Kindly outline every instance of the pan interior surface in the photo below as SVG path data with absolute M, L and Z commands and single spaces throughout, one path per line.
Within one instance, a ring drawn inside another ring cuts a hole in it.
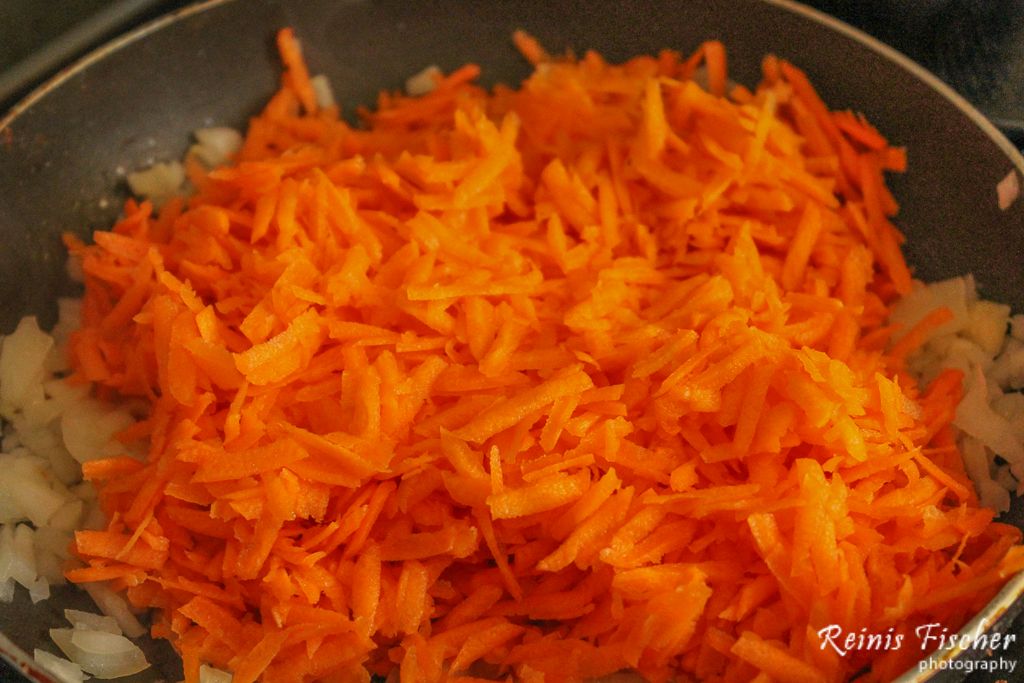
M 1008 143 L 977 123 L 975 116 L 857 32 L 825 25 L 814 13 L 787 2 L 747 0 L 599 3 L 500 0 L 470 4 L 449 0 L 408 3 L 401 0 L 228 0 L 211 2 L 118 41 L 44 87 L 0 126 L 0 291 L 0 333 L 10 332 L 23 315 L 36 314 L 45 328 L 56 320 L 55 299 L 77 291 L 66 275 L 60 234 L 68 230 L 84 237 L 113 223 L 126 196 L 124 173 L 184 155 L 194 129 L 215 125 L 242 127 L 277 86 L 280 70 L 273 44 L 274 31 L 286 25 L 296 29 L 312 72 L 327 74 L 345 111 L 374 103 L 377 91 L 400 89 L 408 76 L 433 63 L 448 71 L 472 61 L 483 67 L 482 83 L 518 83 L 530 70 L 511 45 L 512 31 L 523 28 L 554 53 L 595 48 L 612 62 L 669 47 L 686 53 L 708 38 L 722 39 L 728 49 L 730 78 L 751 86 L 758 82 L 762 56 L 771 52 L 804 68 L 831 108 L 859 110 L 890 139 L 909 150 L 909 172 L 892 179 L 891 186 L 901 208 L 897 223 L 907 236 L 906 255 L 917 277 L 928 282 L 973 272 L 984 296 L 1024 311 L 1024 201 L 1003 212 L 997 207 L 995 185 L 1014 168 L 1024 174 L 1024 161 L 1008 152 Z M 27 652 L 46 639 L 46 628 L 60 625 L 62 608 L 89 604 L 78 591 L 66 590 L 34 608 L 20 590 L 17 602 L 0 611 L 0 630 Z M 148 652 L 159 673 L 143 672 L 135 680 L 180 679 L 180 666 L 162 642 Z M 1009 520 L 1024 525 L 1019 499 Z M 1024 587 L 1002 597 L 1011 605 Z

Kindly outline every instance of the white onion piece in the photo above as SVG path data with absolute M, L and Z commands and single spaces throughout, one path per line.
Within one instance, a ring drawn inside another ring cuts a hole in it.
M 52 338 L 40 330 L 35 316 L 29 316 L 22 319 L 13 333 L 4 337 L 0 351 L 0 402 L 5 414 L 23 406 L 33 387 L 41 387 L 45 359 L 53 344 Z
M 124 636 L 98 631 L 67 628 L 69 629 L 50 629 L 50 636 L 66 656 L 81 667 L 83 671 L 101 679 L 117 678 L 134 674 L 146 669 L 149 665 L 143 652 Z
M 1011 310 L 1009 306 L 985 300 L 979 300 L 969 305 L 969 314 L 970 322 L 966 331 L 969 337 L 973 340 L 991 357 L 997 356 L 1004 345 Z
M 68 546 L 72 538 L 72 530 L 63 530 L 57 529 L 52 526 L 43 527 L 35 530 L 35 538 L 34 540 L 37 550 L 44 551 L 63 559 L 69 556 Z
M 10 525 L 22 520 L 24 516 L 20 506 L 11 494 L 9 487 L 4 486 L 0 486 L 0 524 Z M 0 472 L 4 467 L 2 460 L 0 460 Z
M 408 95 L 416 97 L 425 95 L 435 90 L 437 85 L 437 77 L 442 75 L 441 69 L 435 65 L 430 65 L 421 71 L 408 78 L 405 83 L 405 89 Z
M 998 205 L 1000 209 L 1005 211 L 1010 208 L 1019 196 L 1020 192 L 1020 183 L 1017 174 L 1015 170 L 1011 170 L 996 186 Z
M 31 589 L 35 583 L 37 576 L 34 545 L 34 530 L 26 524 L 19 524 L 14 528 L 13 547 L 13 556 L 9 570 L 11 578 L 26 588 Z
M 928 339 L 960 331 L 969 324 L 968 305 L 977 299 L 975 282 L 971 276 L 953 278 L 929 285 L 915 281 L 913 290 L 901 299 L 893 307 L 889 320 L 904 327 L 897 335 L 902 336 L 927 315 L 942 306 L 949 307 L 954 319 L 929 332 Z
M 44 383 L 44 389 L 48 397 L 52 400 L 57 402 L 64 410 L 68 410 L 79 402 L 85 400 L 89 395 L 89 387 L 86 385 L 72 385 L 61 379 L 54 379 Z
M 40 474 L 27 468 L 17 468 L 6 472 L 4 487 L 6 493 L 13 502 L 32 523 L 37 526 L 45 526 L 49 520 L 69 499 L 50 488 Z
M 71 609 L 64 609 L 65 618 L 71 623 L 74 628 L 107 632 L 116 635 L 122 635 L 122 632 L 115 619 L 111 617 L 77 610 Z
M 4 432 L 2 439 L 0 439 L 0 451 L 9 452 L 17 448 L 21 445 L 20 435 L 13 428 L 13 426 L 9 426 Z
M 319 74 L 310 78 L 310 83 L 315 95 L 317 105 L 322 108 L 328 108 L 336 106 L 336 101 L 331 84 L 327 76 L 323 74 Z
M 12 579 L 13 575 L 12 570 L 14 563 L 15 554 L 14 547 L 14 524 L 4 524 L 0 526 L 0 582 L 5 582 Z
M 106 615 L 114 619 L 123 633 L 130 638 L 135 638 L 145 634 L 147 630 L 134 615 L 125 599 L 102 582 L 88 582 L 80 585 L 87 591 L 101 611 Z
M 134 423 L 131 415 L 124 411 L 107 409 L 94 399 L 79 402 L 75 409 L 65 412 L 61 418 L 61 427 L 64 445 L 75 460 L 82 463 L 97 459 L 122 454 L 127 450 L 114 440 L 115 434 Z
M 993 365 L 990 375 L 995 382 L 1000 386 L 1007 389 L 1014 389 L 1024 387 L 1024 343 L 1014 338 L 1008 340 L 1002 354 L 998 357 Z
M 976 366 L 966 393 L 957 408 L 954 425 L 977 439 L 996 454 L 1001 456 L 1012 464 L 1024 463 L 1024 448 L 1014 437 L 1013 428 L 1005 418 L 993 411 L 989 404 L 986 378 L 981 369 Z
M 81 669 L 77 664 L 46 651 L 38 649 L 34 650 L 34 658 L 36 662 L 57 679 L 61 683 L 83 683 L 85 677 Z
M 199 683 L 232 683 L 233 677 L 231 673 L 204 664 L 200 666 L 199 677 Z
M 62 411 L 62 407 L 54 401 L 44 398 L 41 400 L 34 401 L 23 406 L 21 418 L 22 426 L 16 427 L 20 431 L 24 429 L 31 430 L 40 430 L 46 427 L 58 417 Z
M 241 147 L 243 143 L 243 137 L 237 130 L 227 127 L 215 127 L 194 130 L 194 135 L 198 143 L 190 148 L 191 152 L 196 154 L 203 163 L 211 168 L 223 165 L 230 161 L 232 157 Z
M 47 579 L 42 576 L 38 576 L 28 588 L 29 596 L 32 603 L 35 604 L 50 597 L 50 585 Z
M 127 181 L 131 190 L 135 195 L 152 200 L 154 204 L 159 206 L 175 195 L 180 193 L 186 178 L 184 167 L 178 161 L 166 162 L 160 162 L 147 169 L 127 174 Z
M 63 558 L 49 550 L 42 548 L 37 540 L 36 545 L 36 564 L 39 580 L 45 581 L 50 587 L 58 585 L 64 585 L 66 580 L 63 574 Z M 37 530 L 37 538 L 39 534 L 39 530 Z
M 49 527 L 60 532 L 71 532 L 78 528 L 83 515 L 84 507 L 83 501 L 77 498 L 68 499 L 64 505 L 51 516 L 49 523 Z

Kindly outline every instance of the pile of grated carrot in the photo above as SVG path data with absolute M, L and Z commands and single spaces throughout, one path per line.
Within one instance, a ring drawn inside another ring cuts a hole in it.
M 918 387 L 903 363 L 942 312 L 905 331 L 885 325 L 888 307 L 911 284 L 883 172 L 904 170 L 907 158 L 857 114 L 829 111 L 799 68 L 767 56 L 758 90 L 727 86 L 724 47 L 711 40 L 686 59 L 670 51 L 612 66 L 595 53 L 554 60 L 522 32 L 514 40 L 536 69 L 518 90 L 478 88 L 473 64 L 440 78 L 422 98 L 385 93 L 357 128 L 317 103 L 297 41 L 287 28 L 277 38 L 285 69 L 282 88 L 254 119 L 234 164 L 210 171 L 190 163 L 195 195 L 162 207 L 128 201 L 122 221 L 89 244 L 66 238 L 85 271 L 84 323 L 71 342 L 75 376 L 111 399 L 142 397 L 150 413 L 120 438 L 148 443 L 149 459 L 109 458 L 84 465 L 110 521 L 107 530 L 77 532 L 74 548 L 86 564 L 67 573 L 74 582 L 111 581 L 137 607 L 156 608 L 152 633 L 173 642 L 193 683 L 203 663 L 231 671 L 235 682 L 356 681 L 397 673 L 403 681 L 577 681 L 632 669 L 651 681 L 841 681 L 869 668 L 868 680 L 891 680 L 924 654 L 911 637 L 916 624 L 963 625 L 1024 562 L 1019 532 L 980 507 L 950 432 L 962 385 L 956 371 Z M 909 633 L 902 649 L 837 652 L 818 633 L 832 624 L 849 633 Z

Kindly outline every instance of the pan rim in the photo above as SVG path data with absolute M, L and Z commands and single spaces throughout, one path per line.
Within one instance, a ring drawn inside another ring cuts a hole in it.
M 1010 164 L 1009 171 L 1024 175 L 1024 155 L 992 122 L 964 97 L 926 68 L 896 49 L 846 22 L 794 0 L 753 0 L 805 18 L 831 31 L 847 37 L 864 46 L 883 59 L 892 63 L 938 94 L 963 114 L 997 146 Z M 203 0 L 194 4 L 169 12 L 121 35 L 92 50 L 41 83 L 0 117 L 0 135 L 9 130 L 19 118 L 48 95 L 94 64 L 164 28 L 192 16 L 237 1 L 233 0 Z M 983 632 L 996 621 L 1024 610 L 1024 571 L 1009 579 L 1003 587 L 958 633 L 975 633 L 981 625 Z M 0 656 L 24 672 L 26 666 L 33 674 L 47 670 L 35 662 L 34 658 L 0 631 Z M 930 678 L 930 670 L 920 668 L 926 663 L 956 658 L 966 650 L 959 648 L 934 653 L 920 660 L 896 679 L 894 683 L 919 683 Z M 997 618 L 993 619 L 991 613 L 997 613 Z

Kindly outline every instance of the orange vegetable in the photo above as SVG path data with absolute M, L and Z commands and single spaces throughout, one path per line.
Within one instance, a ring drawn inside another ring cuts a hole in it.
M 961 389 L 955 372 L 919 388 L 902 371 L 903 359 L 946 314 L 936 313 L 885 351 L 887 302 L 910 285 L 883 170 L 903 168 L 906 158 L 858 115 L 830 113 L 802 71 L 771 56 L 758 89 L 734 88 L 728 98 L 725 47 L 709 41 L 687 59 L 670 51 L 612 66 L 595 53 L 554 61 L 531 37 L 517 32 L 514 43 L 539 69 L 518 88 L 480 89 L 473 64 L 448 75 L 422 98 L 386 92 L 358 129 L 317 106 L 298 42 L 287 29 L 277 39 L 285 69 L 282 88 L 250 123 L 243 148 L 229 166 L 193 174 L 198 193 L 155 214 L 149 202 L 127 202 L 124 219 L 89 245 L 67 238 L 87 277 L 82 326 L 70 343 L 76 378 L 97 382 L 103 396 L 139 397 L 150 405 L 147 419 L 125 435 L 149 439 L 148 461 L 100 460 L 85 467 L 111 520 L 108 530 L 78 532 L 74 548 L 87 565 L 67 572 L 73 581 L 114 580 L 137 606 L 156 608 L 154 630 L 182 652 L 187 680 L 194 683 L 202 662 L 233 671 L 236 681 L 360 680 L 397 671 L 403 681 L 475 680 L 574 681 L 631 668 L 651 680 L 844 680 L 867 667 L 869 680 L 890 678 L 921 654 L 917 648 L 834 656 L 818 648 L 815 633 L 831 623 L 858 634 L 935 621 L 956 629 L 1022 564 L 1018 532 L 979 510 L 948 432 Z M 703 63 L 711 91 L 691 79 Z

